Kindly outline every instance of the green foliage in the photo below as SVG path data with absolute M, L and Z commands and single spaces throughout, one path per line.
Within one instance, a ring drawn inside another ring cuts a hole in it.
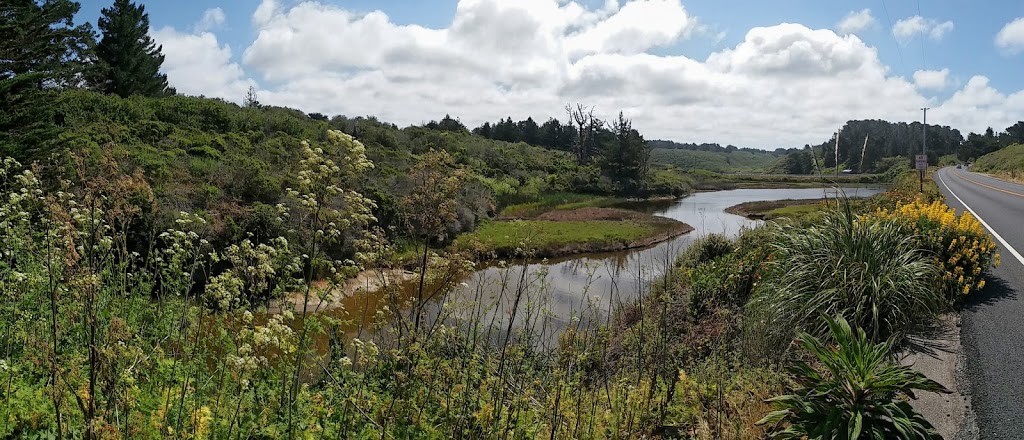
M 851 211 L 848 203 L 825 214 L 820 223 L 812 225 L 779 222 L 772 246 L 773 257 L 771 273 L 759 287 L 758 301 L 771 310 L 779 329 L 798 329 L 821 337 L 828 331 L 819 318 L 823 315 L 841 314 L 866 331 L 874 342 L 908 334 L 915 326 L 929 322 L 942 307 L 942 296 L 935 287 L 940 275 L 929 256 L 919 251 L 912 236 L 905 234 L 901 224 L 895 221 L 860 221 Z
M 6 80 L 13 77 L 32 73 L 39 75 L 30 81 L 38 85 L 65 87 L 78 85 L 81 81 L 79 77 L 89 62 L 94 42 L 91 24 L 74 25 L 74 16 L 80 11 L 80 3 L 67 0 L 49 0 L 41 2 L 34 0 L 13 0 L 0 3 L 0 41 L 5 42 L 0 48 L 0 80 Z
M 930 423 L 912 409 L 909 403 L 901 398 L 904 394 L 913 398 L 915 390 L 949 393 L 943 386 L 908 367 L 897 364 L 891 356 L 896 339 L 872 343 L 863 329 L 854 329 L 840 316 L 835 319 L 825 318 L 830 338 L 824 341 L 809 334 L 801 334 L 800 339 L 802 348 L 814 357 L 820 370 L 805 362 L 797 362 L 789 369 L 798 385 L 793 394 L 779 396 L 769 400 L 777 409 L 760 420 L 757 424 L 777 426 L 770 438 L 791 439 L 811 438 L 824 439 L 941 439 Z
M 971 171 L 1004 175 L 1014 179 L 1024 178 L 1024 144 L 1014 144 L 987 154 L 978 158 L 971 166 Z
M 671 165 L 687 171 L 698 170 L 705 170 L 720 173 L 758 173 L 766 171 L 773 162 L 778 158 L 774 153 L 766 151 L 757 151 L 741 150 L 718 152 L 720 151 L 707 151 L 661 148 L 654 148 L 651 152 L 651 161 L 660 164 Z
M 485 254 L 495 253 L 500 256 L 513 256 L 524 253 L 532 249 L 540 256 L 550 256 L 562 254 L 561 248 L 569 246 L 583 250 L 589 249 L 596 250 L 616 243 L 624 247 L 629 242 L 653 235 L 662 229 L 655 225 L 636 222 L 599 220 L 580 221 L 514 220 L 512 221 L 493 221 L 482 224 L 475 232 L 461 236 L 456 240 L 456 247 L 477 249 Z
M 98 62 L 94 80 L 98 89 L 104 92 L 126 97 L 133 95 L 153 96 L 174 95 L 174 90 L 168 86 L 166 74 L 159 73 L 164 59 L 160 49 L 149 35 L 149 17 L 145 10 L 145 6 L 136 4 L 130 0 L 115 0 L 113 6 L 102 9 L 97 25 L 103 36 L 95 48 Z
M 710 234 L 694 241 L 677 261 L 678 265 L 690 266 L 690 267 L 709 262 L 733 252 L 735 250 L 736 244 L 726 236 L 722 234 Z
M 58 128 L 52 123 L 54 115 L 53 94 L 37 87 L 38 82 L 44 79 L 43 73 L 23 74 L 9 79 L 0 79 L 0 102 L 4 102 L 5 108 L 0 114 L 0 154 L 20 159 L 39 158 L 41 153 L 58 134 Z
M 962 163 L 957 156 L 953 155 L 945 155 L 940 157 L 938 162 L 938 166 L 941 167 L 953 166 Z

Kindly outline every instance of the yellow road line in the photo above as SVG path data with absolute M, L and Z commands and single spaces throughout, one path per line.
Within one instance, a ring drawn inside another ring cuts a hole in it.
M 980 186 L 1005 193 L 1020 197 L 1024 197 L 1024 194 L 1019 193 L 988 185 L 969 178 L 953 170 L 953 174 L 960 178 L 968 181 Z

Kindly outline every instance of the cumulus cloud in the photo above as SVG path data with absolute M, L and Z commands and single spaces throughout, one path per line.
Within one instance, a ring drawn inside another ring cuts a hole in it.
M 195 32 L 201 33 L 214 30 L 219 28 L 226 22 L 226 15 L 220 7 L 217 7 L 205 10 L 199 22 L 196 23 L 194 27 Z
M 836 29 L 840 34 L 857 34 L 875 26 L 876 22 L 875 18 L 872 15 L 870 9 L 864 9 L 858 12 L 852 11 L 848 14 L 837 24 Z
M 1024 113 L 1024 91 L 1020 91 L 1010 94 L 1004 94 L 991 86 L 987 77 L 978 75 L 971 78 L 965 86 L 932 111 L 937 119 L 962 131 L 982 132 L 988 127 L 999 129 L 1010 126 L 1020 120 L 1020 114 Z
M 244 53 L 243 62 L 272 86 L 260 94 L 263 101 L 331 114 L 372 114 L 400 124 L 419 123 L 451 112 L 470 125 L 505 117 L 560 117 L 566 102 L 584 102 L 610 115 L 622 109 L 648 137 L 715 141 L 764 147 L 801 145 L 825 136 L 848 119 L 867 117 L 902 119 L 904 108 L 926 103 L 909 81 L 888 75 L 875 50 L 853 35 L 841 36 L 830 30 L 813 30 L 797 23 L 751 29 L 740 44 L 715 53 L 705 60 L 652 54 L 651 49 L 694 37 L 703 27 L 677 0 L 607 2 L 600 9 L 588 9 L 576 3 L 551 0 L 461 0 L 449 28 L 436 29 L 396 24 L 382 11 L 357 14 L 342 8 L 313 2 L 298 3 L 286 8 L 267 0 L 253 14 L 258 37 Z M 744 130 L 730 130 L 729 123 L 745 120 Z
M 1014 20 L 1003 27 L 997 35 L 995 39 L 996 46 L 1011 53 L 1017 53 L 1024 50 L 1024 16 Z
M 591 8 L 560 0 L 461 0 L 448 27 L 438 28 L 398 24 L 382 12 L 357 13 L 315 1 L 287 2 L 263 0 L 251 16 L 256 36 L 240 58 L 247 71 L 261 79 L 260 101 L 332 115 L 373 115 L 398 124 L 419 124 L 449 113 L 470 126 L 510 116 L 515 119 L 556 117 L 565 120 L 563 106 L 570 101 L 596 106 L 599 117 L 611 117 L 621 109 L 647 137 L 771 148 L 800 146 L 825 139 L 847 120 L 873 118 L 901 121 L 916 120 L 919 106 L 936 107 L 936 120 L 962 129 L 979 130 L 1021 114 L 1019 94 L 1002 95 L 979 76 L 943 103 L 922 96 L 921 91 L 951 87 L 948 70 L 916 72 L 912 80 L 892 74 L 874 49 L 855 35 L 788 23 L 751 29 L 738 44 L 714 52 L 704 59 L 665 54 L 660 48 L 704 35 L 705 26 L 676 0 L 620 2 L 610 0 Z M 153 34 L 168 56 L 164 66 L 174 86 L 183 92 L 240 100 L 249 85 L 255 84 L 232 58 L 231 50 L 209 32 L 182 33 L 167 27 Z
M 926 18 L 916 15 L 898 21 L 893 27 L 892 32 L 894 36 L 904 44 L 912 38 L 918 35 L 925 35 L 934 40 L 938 41 L 954 29 L 954 23 L 950 21 L 939 22 L 938 20 L 930 18 Z
M 923 90 L 943 90 L 949 85 L 949 76 L 950 72 L 948 68 L 945 68 L 940 70 L 919 70 L 913 73 L 914 84 L 917 88 Z
M 208 20 L 205 13 L 203 19 L 194 26 L 195 32 L 189 33 L 179 31 L 169 26 L 151 32 L 151 36 L 162 48 L 165 59 L 162 70 L 168 77 L 169 84 L 183 94 L 218 97 L 237 102 L 241 101 L 248 88 L 256 83 L 248 78 L 240 65 L 232 61 L 232 52 L 229 46 L 220 44 L 214 33 L 197 30 Z

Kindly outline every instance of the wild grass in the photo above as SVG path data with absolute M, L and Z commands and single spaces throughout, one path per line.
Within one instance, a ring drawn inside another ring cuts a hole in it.
M 809 226 L 791 222 L 778 224 L 772 244 L 773 268 L 759 288 L 758 306 L 767 308 L 781 326 L 807 332 L 816 336 L 824 336 L 828 329 L 820 316 L 843 315 L 854 325 L 866 330 L 873 341 L 881 341 L 891 337 L 902 337 L 919 325 L 930 322 L 943 307 L 943 299 L 938 289 L 939 271 L 930 258 L 916 247 L 912 236 L 905 234 L 900 223 L 895 221 L 865 222 L 858 220 L 847 203 L 826 213 L 820 222 Z
M 483 224 L 474 232 L 460 236 L 453 245 L 457 248 L 472 249 L 482 254 L 494 254 L 498 256 L 511 256 L 529 249 L 538 256 L 547 257 L 590 251 L 607 251 L 624 249 L 637 246 L 644 239 L 667 233 L 680 226 L 679 222 L 598 220 L 580 221 L 514 220 L 510 221 L 494 221 Z
M 529 219 L 548 211 L 557 210 L 567 210 L 591 207 L 607 207 L 623 202 L 623 199 L 584 194 L 559 192 L 540 195 L 538 200 L 526 203 L 511 205 L 502 210 L 500 217 L 511 219 Z

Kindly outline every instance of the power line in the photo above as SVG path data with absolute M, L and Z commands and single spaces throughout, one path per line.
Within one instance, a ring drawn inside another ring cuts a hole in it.
M 928 67 L 926 62 L 925 51 L 925 32 L 920 33 L 920 39 L 922 62 L 921 60 L 922 69 L 927 69 Z M 917 6 L 918 16 L 923 19 L 923 15 L 921 12 L 921 5 L 920 0 L 917 0 Z
M 907 73 L 906 65 L 903 58 L 901 49 L 900 44 L 895 35 L 892 31 L 893 25 L 885 0 L 882 0 L 883 9 L 885 13 L 888 25 L 890 30 L 889 33 L 893 40 L 900 60 L 901 66 L 904 72 Z

